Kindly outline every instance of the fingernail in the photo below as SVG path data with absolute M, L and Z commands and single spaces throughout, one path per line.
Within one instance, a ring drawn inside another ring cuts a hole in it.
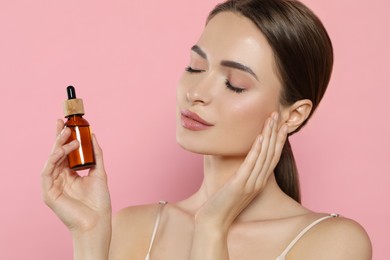
M 269 126 L 271 128 L 273 128 L 274 122 L 274 120 L 272 119 L 270 119 Z
M 63 135 L 64 131 L 65 133 L 66 127 L 64 127 L 61 132 L 60 135 Z
M 274 121 L 277 121 L 278 119 L 279 114 L 278 113 L 274 113 L 273 117 Z

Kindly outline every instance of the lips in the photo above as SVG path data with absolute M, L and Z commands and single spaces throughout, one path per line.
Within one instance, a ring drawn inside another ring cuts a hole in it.
M 214 125 L 210 123 L 200 117 L 200 116 L 193 112 L 188 110 L 182 110 L 181 113 L 181 120 L 182 126 L 190 130 L 196 130 L 194 131 L 200 130 L 204 130 L 209 128 Z

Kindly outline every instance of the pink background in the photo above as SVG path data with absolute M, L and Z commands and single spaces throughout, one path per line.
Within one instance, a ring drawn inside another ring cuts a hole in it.
M 2 119 L 0 124 L 1 142 L 0 160 L 2 165 L 0 187 L 0 259 L 72 259 L 72 246 L 69 233 L 42 202 L 39 176 L 54 139 L 55 119 L 62 117 L 62 102 L 66 97 L 65 87 L 73 83 L 80 97 L 84 99 L 86 115 L 104 150 L 114 211 L 131 204 L 153 203 L 161 199 L 172 201 L 185 197 L 196 189 L 201 180 L 201 157 L 181 150 L 175 143 L 175 88 L 180 75 L 187 64 L 190 48 L 202 31 L 207 14 L 217 1 L 125 1 L 121 0 L 109 1 L 51 1 L 47 0 L 25 1 L 0 1 L 0 78 Z M 390 69 L 389 0 L 358 1 L 352 0 L 304 0 L 324 22 L 333 40 L 336 56 L 333 77 L 323 103 L 308 126 L 292 140 L 301 175 L 304 205 L 314 210 L 326 212 L 336 212 L 359 221 L 369 233 L 374 247 L 374 259 L 388 259 L 390 209 L 389 205 L 390 191 L 389 148 L 390 144 L 389 87 L 388 80 Z

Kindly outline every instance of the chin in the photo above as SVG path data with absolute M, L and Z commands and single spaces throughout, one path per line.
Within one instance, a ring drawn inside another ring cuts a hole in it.
M 188 130 L 184 128 L 179 124 L 177 124 L 176 131 L 176 140 L 179 146 L 185 150 L 191 152 L 204 155 L 213 155 L 225 157 L 241 157 L 246 156 L 252 145 L 252 138 L 246 138 L 236 135 L 233 139 L 230 134 L 224 135 L 217 131 L 194 131 Z
M 203 145 L 199 142 L 197 142 L 195 138 L 190 138 L 181 136 L 177 134 L 176 137 L 177 144 L 183 149 L 190 152 L 205 155 L 203 154 L 208 154 L 205 149 L 204 145 Z
M 249 150 L 247 147 L 234 147 L 233 145 L 225 143 L 224 144 L 220 143 L 213 142 L 209 140 L 201 140 L 201 138 L 197 138 L 183 135 L 176 135 L 176 140 L 179 146 L 185 150 L 194 153 L 204 155 L 212 155 L 224 157 L 245 157 Z

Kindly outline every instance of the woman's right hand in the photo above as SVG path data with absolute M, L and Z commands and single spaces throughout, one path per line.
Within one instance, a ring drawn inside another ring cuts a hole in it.
M 107 182 L 107 178 L 104 167 L 102 151 L 94 135 L 92 137 L 96 162 L 96 166 L 90 169 L 88 176 L 81 177 L 74 171 L 68 167 L 67 155 L 79 146 L 77 141 L 66 144 L 70 134 L 70 129 L 64 127 L 64 122 L 61 120 L 57 120 L 57 135 L 56 140 L 50 155 L 42 171 L 41 180 L 44 201 L 62 221 L 69 229 L 73 233 L 80 234 L 101 226 L 111 226 L 111 208 L 110 197 Z

